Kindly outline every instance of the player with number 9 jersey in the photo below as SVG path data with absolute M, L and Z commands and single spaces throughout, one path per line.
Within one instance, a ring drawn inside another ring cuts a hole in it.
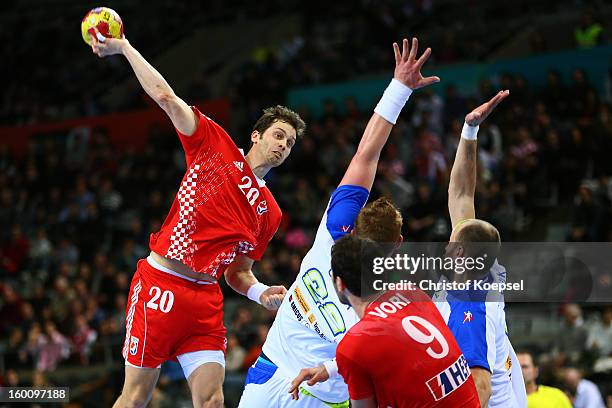
M 380 407 L 479 407 L 478 397 L 468 365 L 458 345 L 431 300 L 422 292 L 389 292 L 367 307 L 363 319 L 351 328 L 339 345 L 336 354 L 339 372 L 348 384 L 351 399 L 358 400 L 374 395 Z
M 332 254 L 332 263 L 335 286 L 340 298 L 349 302 L 361 319 L 347 333 L 337 347 L 336 358 L 339 372 L 347 383 L 351 400 L 354 406 L 363 407 L 480 407 L 478 396 L 468 365 L 462 352 L 439 312 L 427 294 L 418 289 L 406 291 L 393 291 L 377 293 L 371 289 L 364 289 L 367 279 L 359 283 L 362 278 L 362 259 L 372 252 L 366 245 L 375 246 L 373 241 L 353 236 L 347 236 L 335 243 Z

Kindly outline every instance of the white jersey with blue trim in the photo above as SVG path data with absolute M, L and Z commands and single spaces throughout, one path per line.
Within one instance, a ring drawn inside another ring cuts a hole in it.
M 337 345 L 346 333 L 359 319 L 351 307 L 341 303 L 334 288 L 331 276 L 331 249 L 335 241 L 352 230 L 357 215 L 367 201 L 369 193 L 364 187 L 344 185 L 337 188 L 332 195 L 320 224 L 312 247 L 302 261 L 299 274 L 285 296 L 263 346 L 263 352 L 279 369 L 286 376 L 293 379 L 302 368 L 319 366 L 325 361 L 334 359 Z M 334 403 L 343 402 L 349 399 L 348 389 L 340 375 L 309 388 L 305 382 L 301 385 L 321 400 Z
M 481 367 L 491 372 L 491 381 L 492 393 L 488 403 L 488 408 L 523 408 L 527 407 L 526 393 L 521 369 L 518 360 L 508 337 L 505 315 L 505 305 L 503 295 L 497 291 L 478 291 L 474 290 L 454 291 L 437 291 L 432 298 L 461 348 L 470 367 Z M 506 282 L 506 272 L 504 267 L 495 262 L 484 280 L 486 282 Z

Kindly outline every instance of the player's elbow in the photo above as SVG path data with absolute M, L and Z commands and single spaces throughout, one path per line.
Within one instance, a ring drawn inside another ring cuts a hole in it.
M 351 165 L 354 165 L 364 167 L 370 165 L 376 165 L 380 156 L 380 152 L 374 152 L 370 149 L 360 147 L 354 155 L 351 161 Z
M 153 98 L 158 105 L 163 109 L 165 110 L 169 109 L 176 100 L 176 95 L 171 91 L 160 91 L 160 92 L 153 96 Z
M 235 271 L 230 269 L 231 268 L 227 268 L 224 272 L 224 277 L 226 281 L 226 282 L 230 287 L 234 288 L 235 276 Z

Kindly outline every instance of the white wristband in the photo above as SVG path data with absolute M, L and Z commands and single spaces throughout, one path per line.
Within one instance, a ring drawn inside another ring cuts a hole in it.
M 405 104 L 408 100 L 412 92 L 412 89 L 403 84 L 399 81 L 395 79 L 392 79 L 376 107 L 374 112 L 381 116 L 389 122 L 395 124 Z
M 332 378 L 338 375 L 338 367 L 335 359 L 333 360 L 329 360 L 324 362 L 323 364 L 328 372 L 329 378 Z
M 479 128 L 479 126 L 471 126 L 466 123 L 465 122 L 462 130 L 461 137 L 467 140 L 477 140 L 477 135 Z
M 258 282 L 250 287 L 247 292 L 247 297 L 251 300 L 259 304 L 261 304 L 260 300 L 261 294 L 265 291 L 270 287 L 260 282 Z

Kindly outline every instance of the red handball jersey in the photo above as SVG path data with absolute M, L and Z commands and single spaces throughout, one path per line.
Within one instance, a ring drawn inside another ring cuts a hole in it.
M 245 254 L 255 260 L 260 260 L 267 245 L 277 230 L 281 220 L 281 210 L 263 180 L 256 177 L 245 160 L 244 156 L 226 132 L 216 123 L 193 107 L 199 122 L 194 135 L 186 136 L 177 131 L 185 153 L 187 169 L 169 213 L 160 230 L 150 236 L 150 248 L 158 254 L 181 262 L 197 272 L 211 275 L 217 279 L 238 254 Z
M 336 354 L 339 371 L 348 385 L 350 398 L 357 401 L 374 395 L 379 407 L 480 407 L 478 395 L 467 363 L 458 345 L 434 304 L 423 291 L 393 291 L 387 292 L 367 307 L 363 318 L 350 329 L 338 346 Z

